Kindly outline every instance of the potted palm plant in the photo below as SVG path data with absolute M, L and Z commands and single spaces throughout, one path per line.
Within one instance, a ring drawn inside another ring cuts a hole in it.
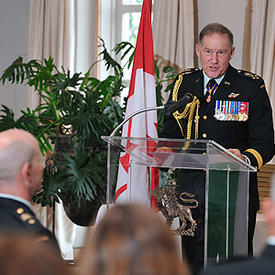
M 79 209 L 84 221 L 76 212 L 76 223 L 82 225 L 89 225 L 91 221 L 87 219 L 84 205 L 97 208 L 105 201 L 106 165 L 106 157 L 105 142 L 101 139 L 101 135 L 109 135 L 112 131 L 123 119 L 124 108 L 116 101 L 124 87 L 123 80 L 123 67 L 111 57 L 106 48 L 102 39 L 100 46 L 102 50 L 100 54 L 110 75 L 102 81 L 91 76 L 90 72 L 94 65 L 84 74 L 80 73 L 71 74 L 69 70 L 58 69 L 51 57 L 43 61 L 33 60 L 26 62 L 20 57 L 13 62 L 2 74 L 0 79 L 4 85 L 7 81 L 16 84 L 23 84 L 33 88 L 34 92 L 41 96 L 41 103 L 34 109 L 21 110 L 21 116 L 16 119 L 12 110 L 3 104 L 0 113 L 0 131 L 15 127 L 27 130 L 36 136 L 40 144 L 41 150 L 46 159 L 46 169 L 44 170 L 43 187 L 33 198 L 34 202 L 52 206 L 54 201 L 62 200 L 65 210 L 69 212 Z M 122 42 L 115 49 L 116 53 L 129 52 L 135 48 L 128 42 Z M 90 207 L 86 212 L 91 214 Z M 121 58 L 126 56 L 122 54 Z
M 124 105 L 122 106 L 116 101 L 124 87 L 123 78 L 123 69 L 130 66 L 133 60 L 134 46 L 128 42 L 121 42 L 114 47 L 115 56 L 120 56 L 119 62 L 112 58 L 105 46 L 104 41 L 100 40 L 100 46 L 102 50 L 99 55 L 102 61 L 110 72 L 109 76 L 102 81 L 90 75 L 94 63 L 85 74 L 66 72 L 64 68 L 58 69 L 51 57 L 43 61 L 33 60 L 26 62 L 19 56 L 2 74 L 0 80 L 3 85 L 7 82 L 15 84 L 23 84 L 33 88 L 33 91 L 41 97 L 41 103 L 34 109 L 21 110 L 20 118 L 15 118 L 13 111 L 9 107 L 2 105 L 0 112 L 0 131 L 12 128 L 22 128 L 32 133 L 38 139 L 42 153 L 45 157 L 46 165 L 44 172 L 42 188 L 33 198 L 34 202 L 39 203 L 43 206 L 53 206 L 55 202 L 63 201 L 64 209 L 71 220 L 80 225 L 91 225 L 99 207 L 105 200 L 106 167 L 107 159 L 106 144 L 100 137 L 109 135 L 113 130 L 124 118 Z M 161 92 L 164 82 L 168 82 L 175 77 L 176 72 L 172 66 L 166 66 L 161 69 L 164 74 L 164 79 L 160 78 L 160 69 L 155 61 L 157 97 L 158 105 L 161 105 Z M 161 130 L 161 119 L 163 114 L 159 112 L 159 127 Z M 123 60 L 125 65 L 120 65 Z M 166 91 L 170 88 L 169 84 Z

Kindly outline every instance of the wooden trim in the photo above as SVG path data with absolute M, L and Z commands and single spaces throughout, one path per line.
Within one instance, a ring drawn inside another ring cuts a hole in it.
M 272 180 L 272 178 L 275 173 L 275 164 L 264 164 L 266 165 L 262 166 L 257 175 L 258 179 L 258 185 L 260 204 L 260 211 L 261 213 L 262 204 L 263 200 L 268 197 L 270 197 L 270 192 Z
M 95 32 L 94 43 L 94 59 L 97 60 L 98 58 L 99 53 L 98 48 L 98 40 L 100 28 L 100 10 L 101 12 L 100 5 L 100 0 L 95 0 L 94 9 L 95 7 L 94 16 L 95 20 L 94 21 L 94 28 Z M 94 67 L 94 77 L 99 78 L 99 63 L 96 63 Z

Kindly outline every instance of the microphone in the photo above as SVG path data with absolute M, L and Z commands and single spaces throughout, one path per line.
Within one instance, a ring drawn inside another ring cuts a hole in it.
M 119 129 L 125 124 L 133 117 L 141 113 L 151 111 L 164 109 L 165 110 L 165 114 L 168 115 L 172 114 L 172 113 L 181 108 L 186 106 L 189 103 L 193 101 L 194 96 L 190 93 L 186 93 L 181 99 L 175 102 L 173 101 L 168 101 L 165 105 L 149 107 L 138 110 L 130 115 L 121 122 L 113 131 L 110 135 L 110 137 L 114 136 Z
M 193 101 L 194 96 L 190 93 L 186 93 L 184 96 L 177 101 L 176 102 L 174 101 L 169 100 L 164 106 L 165 106 L 165 114 L 169 116 L 170 115 L 176 111 L 184 107 L 189 103 Z

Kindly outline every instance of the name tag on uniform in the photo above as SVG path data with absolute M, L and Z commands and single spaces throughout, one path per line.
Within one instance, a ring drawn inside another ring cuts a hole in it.
M 248 120 L 249 102 L 236 101 L 216 100 L 215 109 L 215 115 L 214 115 L 217 120 L 224 121 L 244 121 Z

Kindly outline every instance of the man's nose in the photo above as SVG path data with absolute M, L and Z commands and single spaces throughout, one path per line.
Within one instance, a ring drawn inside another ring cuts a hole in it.
M 212 57 L 212 63 L 217 63 L 218 61 L 218 57 L 216 52 L 213 52 Z

